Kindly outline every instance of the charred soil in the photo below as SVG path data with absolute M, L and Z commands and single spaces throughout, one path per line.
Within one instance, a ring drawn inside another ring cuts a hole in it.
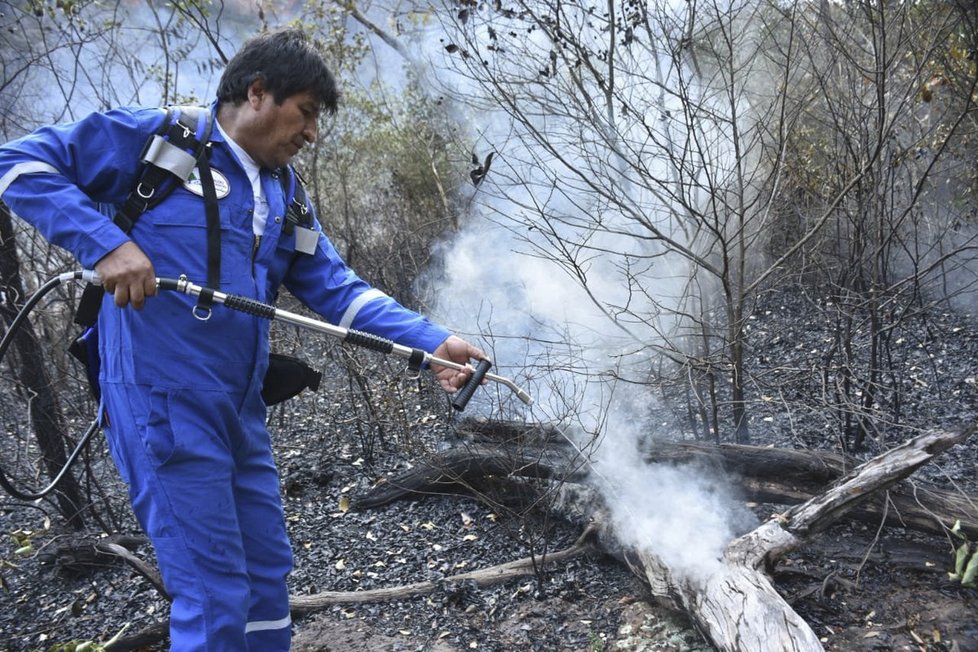
M 349 652 L 419 650 L 450 652 L 465 650 L 709 650 L 682 614 L 656 602 L 642 582 L 615 557 L 595 552 L 542 568 L 535 576 L 487 587 L 441 581 L 448 576 L 569 547 L 580 533 L 580 525 L 555 520 L 545 511 L 520 512 L 458 493 L 420 496 L 361 513 L 348 508 L 348 500 L 452 441 L 451 411 L 434 388 L 401 381 L 375 391 L 373 402 L 343 398 L 355 383 L 340 371 L 331 375 L 333 386 L 272 412 L 270 422 L 275 437 L 287 519 L 296 559 L 290 584 L 293 595 L 364 590 L 434 580 L 437 588 L 427 595 L 383 602 L 339 604 L 295 619 L 294 649 Z M 779 590 L 821 638 L 827 650 L 978 650 L 978 591 L 951 580 L 955 539 L 925 536 L 894 527 L 881 528 L 843 521 L 770 569 Z M 71 641 L 105 641 L 126 627 L 126 636 L 166 620 L 169 606 L 149 581 L 116 558 L 75 558 L 63 552 L 103 534 L 93 522 L 82 533 L 66 528 L 48 501 L 29 504 L 3 497 L 0 506 L 0 651 L 48 650 Z M 929 395 L 916 390 L 905 408 L 922 427 L 952 425 L 976 405 L 972 360 L 978 359 L 978 340 L 950 317 L 924 345 L 908 344 L 907 363 L 918 370 L 922 360 L 947 381 L 944 393 Z M 755 328 L 772 334 L 759 337 L 752 364 L 757 368 L 816 350 L 822 332 L 789 319 L 798 312 L 785 297 L 773 297 L 756 311 Z M 833 446 L 824 440 L 826 417 L 816 409 L 794 412 L 790 421 L 772 400 L 756 420 L 755 443 L 798 447 Z M 970 440 L 918 475 L 945 489 L 959 488 L 974 495 L 976 443 Z M 124 488 L 106 471 L 103 486 L 128 534 L 139 535 L 123 507 Z M 391 395 L 410 407 L 391 422 L 378 423 L 375 418 Z M 779 509 L 778 505 L 750 505 L 761 520 Z M 136 546 L 134 554 L 152 564 L 152 547 Z M 371 371 L 371 378 L 391 378 L 398 370 L 383 368 Z M 108 464 L 100 438 L 93 463 Z M 167 649 L 164 641 L 143 649 Z

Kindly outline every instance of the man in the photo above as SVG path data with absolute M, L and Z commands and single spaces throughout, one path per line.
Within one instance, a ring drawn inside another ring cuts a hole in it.
M 97 270 L 108 293 L 99 314 L 100 385 L 110 451 L 129 488 L 134 512 L 152 540 L 167 590 L 173 597 L 170 626 L 173 650 L 287 650 L 291 639 L 286 576 L 292 565 L 260 386 L 268 363 L 268 321 L 236 311 L 216 308 L 207 320 L 199 319 L 191 298 L 175 292 L 156 293 L 155 278 L 184 275 L 202 285 L 214 267 L 209 252 L 202 185 L 187 181 L 157 206 L 141 213 L 128 233 L 99 211 L 96 203 L 121 205 L 136 182 L 142 148 L 165 121 L 162 110 L 137 108 L 95 113 L 71 125 L 46 127 L 0 148 L 0 197 L 19 215 L 31 222 L 52 242 L 71 251 L 85 267 Z M 319 113 L 335 111 L 338 97 L 333 79 L 322 59 L 299 31 L 284 29 L 249 40 L 226 67 L 212 110 L 215 120 L 208 158 L 214 177 L 220 224 L 220 291 L 273 302 L 281 285 L 326 319 L 461 363 L 485 357 L 481 351 L 367 285 L 345 266 L 315 220 L 307 227 L 285 228 L 287 165 L 303 146 L 316 140 Z M 447 392 L 465 383 L 471 372 L 440 368 L 435 375 Z

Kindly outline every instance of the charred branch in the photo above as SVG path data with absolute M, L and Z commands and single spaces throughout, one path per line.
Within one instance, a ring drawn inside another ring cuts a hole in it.
M 451 576 L 435 581 L 424 581 L 411 584 L 388 588 L 358 591 L 328 591 L 306 596 L 294 596 L 290 598 L 290 608 L 293 615 L 306 614 L 335 604 L 377 602 L 408 598 L 431 594 L 440 589 L 470 583 L 483 587 L 537 574 L 542 566 L 560 563 L 596 549 L 593 544 L 594 530 L 588 529 L 570 546 L 562 550 L 536 557 L 528 557 L 487 568 Z

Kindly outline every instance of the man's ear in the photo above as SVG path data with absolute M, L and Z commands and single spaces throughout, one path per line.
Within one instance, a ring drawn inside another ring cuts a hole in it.
M 254 108 L 259 108 L 265 96 L 268 92 L 264 84 L 264 81 L 260 76 L 250 84 L 248 88 L 248 103 Z

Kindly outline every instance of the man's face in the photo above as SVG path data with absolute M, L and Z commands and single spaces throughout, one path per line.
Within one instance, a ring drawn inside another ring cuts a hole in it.
M 321 110 L 321 105 L 317 98 L 309 91 L 300 92 L 286 98 L 281 105 L 275 103 L 272 93 L 252 87 L 248 100 L 255 112 L 253 116 L 251 147 L 245 147 L 249 154 L 262 167 L 275 168 L 287 165 L 303 146 L 314 142 L 317 134 L 317 120 Z

